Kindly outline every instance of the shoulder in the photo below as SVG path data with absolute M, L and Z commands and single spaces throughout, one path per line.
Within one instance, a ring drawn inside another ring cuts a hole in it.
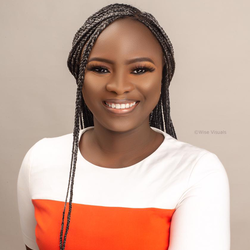
M 218 156 L 214 153 L 208 150 L 191 144 L 186 142 L 179 141 L 169 135 L 167 136 L 169 143 L 169 147 L 172 152 L 172 157 L 178 158 L 178 161 L 183 163 L 181 164 L 185 167 L 185 171 L 187 175 L 187 187 L 190 187 L 194 185 L 211 185 L 216 183 L 220 186 L 228 187 L 228 177 L 224 166 Z
M 174 162 L 184 163 L 184 162 L 188 163 L 189 166 L 193 166 L 198 160 L 204 156 L 202 155 L 210 154 L 214 154 L 203 148 L 196 146 L 186 142 L 178 140 L 174 138 L 170 135 L 158 129 L 153 128 L 157 131 L 158 131 L 164 135 L 164 140 L 158 151 L 158 156 L 166 158 Z
M 29 150 L 26 155 L 25 158 L 28 156 L 28 158 L 32 161 L 36 160 L 40 158 L 41 159 L 44 157 L 49 157 L 55 155 L 53 156 L 60 154 L 61 156 L 65 154 L 67 152 L 68 154 L 68 151 L 71 152 L 72 145 L 73 141 L 73 137 L 72 133 L 64 135 L 58 137 L 46 138 L 44 138 L 35 143 Z
M 219 186 L 223 186 L 225 187 L 229 185 L 228 182 L 228 177 L 225 169 L 224 166 L 220 160 L 217 155 L 211 152 L 207 151 L 206 153 L 201 156 L 197 162 L 192 168 L 190 175 L 189 182 L 189 186 L 196 185 L 196 184 L 201 185 L 199 184 L 205 185 L 205 183 L 216 186 L 215 184 L 217 183 L 219 188 Z
M 227 204 L 224 206 L 229 206 L 229 180 L 224 165 L 216 154 L 205 149 L 185 142 L 179 141 L 169 135 L 166 135 L 167 141 L 165 149 L 171 151 L 170 161 L 172 162 L 171 167 L 173 166 L 173 170 L 172 172 L 178 179 L 177 183 L 181 183 L 181 187 L 180 190 L 182 190 L 179 200 L 176 206 L 177 208 L 185 201 L 193 200 L 194 202 L 201 201 L 205 203 L 204 199 L 218 205 L 219 204 Z
M 40 151 L 38 150 L 44 151 L 48 151 L 52 150 L 54 151 L 61 150 L 68 147 L 72 146 L 71 144 L 73 141 L 73 134 L 71 133 L 60 136 L 48 138 L 44 138 L 36 143 L 32 148 L 34 148 L 33 152 L 34 151 Z
M 24 158 L 19 172 L 18 181 L 18 185 L 23 191 L 26 187 L 26 193 L 29 193 L 31 199 L 40 198 L 53 197 L 54 192 L 56 186 L 61 187 L 57 182 L 67 183 L 68 173 L 70 165 L 72 151 L 73 133 L 51 138 L 44 138 L 35 143 L 29 150 L 26 154 Z
M 44 138 L 35 143 L 28 151 L 23 159 L 19 175 L 26 174 L 24 175 L 30 176 L 34 169 L 36 169 L 36 172 L 40 172 L 41 169 L 46 169 L 56 165 L 63 161 L 68 162 L 71 156 L 72 149 L 73 137 L 72 133 L 61 136 L 50 138 Z
M 179 171 L 183 171 L 188 174 L 190 178 L 194 176 L 204 175 L 205 176 L 216 172 L 221 174 L 225 176 L 226 173 L 223 165 L 220 160 L 216 154 L 208 150 L 191 144 L 186 142 L 180 141 L 174 138 L 168 134 L 161 131 L 164 135 L 165 139 L 158 153 L 158 157 L 162 157 L 166 161 L 170 162 L 174 169 Z

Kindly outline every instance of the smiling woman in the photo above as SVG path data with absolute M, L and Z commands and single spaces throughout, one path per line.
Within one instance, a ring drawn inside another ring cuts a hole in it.
M 18 197 L 20 216 L 24 240 L 27 249 L 40 250 L 68 249 L 109 250 L 184 250 L 229 250 L 229 195 L 228 180 L 223 166 L 217 156 L 206 150 L 177 140 L 170 114 L 169 94 L 168 90 L 175 68 L 172 45 L 166 34 L 152 15 L 126 4 L 114 4 L 106 6 L 89 18 L 76 34 L 68 61 L 69 69 L 76 79 L 77 85 L 75 123 L 74 132 L 60 137 L 44 139 L 35 144 L 27 153 L 22 164 L 18 181 Z
M 85 73 L 85 78 L 82 90 L 83 98 L 87 106 L 93 114 L 95 127 L 104 127 L 109 130 L 120 132 L 124 132 L 139 129 L 145 135 L 152 131 L 149 126 L 149 115 L 158 103 L 160 96 L 163 65 L 163 54 L 160 44 L 152 33 L 146 26 L 139 22 L 130 18 L 123 18 L 116 21 L 107 27 L 101 34 L 97 40 L 90 54 Z

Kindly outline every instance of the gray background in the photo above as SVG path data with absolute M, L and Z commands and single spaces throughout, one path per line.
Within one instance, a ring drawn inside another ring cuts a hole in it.
M 151 1 L 139 0 L 132 3 L 138 8 L 152 13 L 158 20 L 172 40 L 175 50 L 177 69 L 170 88 L 172 116 L 178 139 L 206 149 L 217 154 L 225 167 L 229 177 L 231 192 L 231 216 L 232 250 L 248 250 L 250 243 L 249 233 L 250 229 L 250 202 L 247 190 L 250 190 L 249 176 L 250 172 L 248 161 L 249 147 L 249 92 L 250 34 L 249 30 L 250 18 L 249 12 L 250 2 L 246 0 L 193 0 Z M 67 69 L 66 62 L 74 34 L 88 16 L 112 1 L 60 0 L 45 0 L 41 1 L 29 0 L 1 0 L 0 5 L 0 80 L 1 140 L 0 195 L 1 199 L 0 214 L 0 248 L 5 250 L 24 249 L 22 240 L 17 207 L 16 182 L 21 162 L 26 152 L 35 142 L 44 137 L 53 137 L 72 132 L 73 126 L 75 95 L 75 81 Z M 222 132 L 222 134 L 213 134 L 212 130 Z M 115 1 L 129 3 L 133 1 Z

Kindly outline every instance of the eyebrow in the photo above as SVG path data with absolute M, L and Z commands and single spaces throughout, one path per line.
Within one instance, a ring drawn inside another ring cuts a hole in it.
M 129 64 L 137 62 L 148 61 L 154 64 L 155 64 L 153 60 L 151 58 L 145 57 L 139 57 L 141 58 L 136 58 L 128 60 L 125 61 L 125 64 Z M 90 59 L 89 60 L 88 62 L 94 61 L 98 61 L 105 62 L 110 64 L 114 64 L 115 62 L 111 60 L 103 58 L 98 57 L 94 57 Z

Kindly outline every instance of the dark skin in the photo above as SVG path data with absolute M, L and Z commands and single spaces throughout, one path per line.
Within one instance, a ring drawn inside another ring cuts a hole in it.
M 85 75 L 85 79 L 82 91 L 84 99 L 87 105 L 92 112 L 94 117 L 94 129 L 87 130 L 80 139 L 79 148 L 81 153 L 85 159 L 94 164 L 101 167 L 112 168 L 118 168 L 127 167 L 137 163 L 144 159 L 151 154 L 159 147 L 163 140 L 163 135 L 152 130 L 149 125 L 149 114 L 157 104 L 160 97 L 163 62 L 163 54 L 160 44 L 148 28 L 139 22 L 128 18 L 124 18 L 116 21 L 106 28 L 98 38 L 90 54 Z M 137 103 L 129 111 L 125 109 L 119 111 L 108 108 L 105 102 L 120 104 Z M 32 250 L 27 245 L 25 250 Z
M 82 91 L 84 99 L 87 105 L 92 112 L 94 117 L 94 128 L 84 133 L 80 141 L 80 150 L 84 158 L 90 162 L 98 166 L 110 168 L 120 168 L 130 166 L 142 160 L 154 152 L 163 141 L 163 136 L 150 128 L 149 123 L 149 115 L 158 102 L 160 96 L 163 62 L 163 56 L 160 44 L 148 28 L 139 22 L 129 18 L 125 18 L 114 22 L 101 33 L 90 54 L 88 63 L 85 75 L 85 79 Z M 137 101 L 136 107 L 131 112 L 123 114 L 112 113 L 104 104 L 106 102 L 111 102 L 123 103 Z

